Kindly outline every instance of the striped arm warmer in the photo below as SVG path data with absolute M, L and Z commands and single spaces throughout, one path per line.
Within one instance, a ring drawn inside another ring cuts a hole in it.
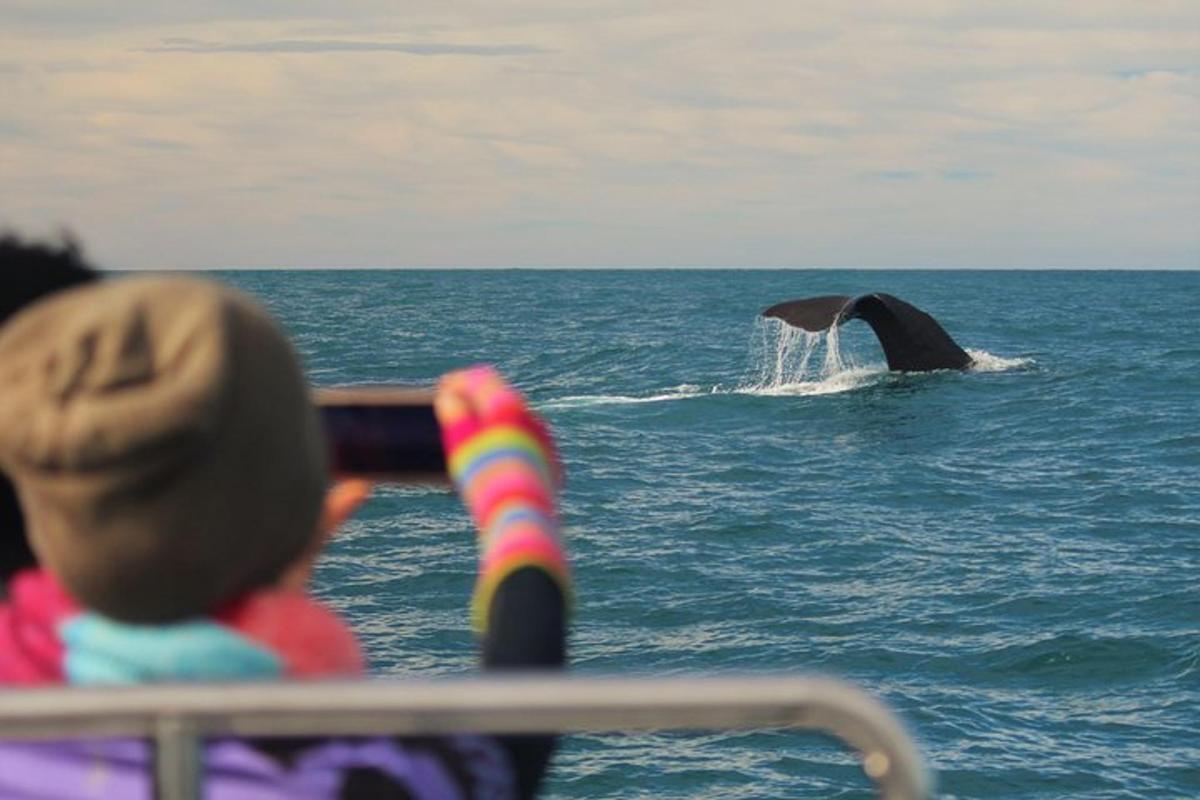
M 532 567 L 545 571 L 569 599 L 571 587 L 569 569 L 559 538 L 555 493 L 561 474 L 552 440 L 542 421 L 527 408 L 522 398 L 489 367 L 478 367 L 447 375 L 440 382 L 435 406 L 441 427 L 449 472 L 479 530 L 480 566 L 472 604 L 472 622 L 477 631 L 485 630 L 493 597 L 501 582 L 518 569 Z

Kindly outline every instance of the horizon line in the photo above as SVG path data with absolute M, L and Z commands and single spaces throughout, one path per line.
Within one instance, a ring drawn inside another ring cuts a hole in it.
M 771 266 L 759 265 L 490 265 L 486 266 L 472 265 L 439 266 L 432 265 L 370 266 L 317 266 L 309 265 L 291 266 L 231 265 L 196 267 L 111 267 L 104 270 L 115 272 L 214 272 L 229 271 L 280 272 L 303 271 L 807 271 L 830 270 L 906 271 L 1072 272 L 1179 272 L 1200 271 L 1200 264 L 1188 266 L 1126 266 L 1104 265 L 1074 266 L 931 266 L 857 265 L 853 266 L 803 265 Z

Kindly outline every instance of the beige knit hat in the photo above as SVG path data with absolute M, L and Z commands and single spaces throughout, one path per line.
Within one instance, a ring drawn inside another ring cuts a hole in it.
M 247 297 L 212 282 L 180 277 L 119 279 L 60 293 L 21 312 L 0 330 L 0 464 L 17 487 L 36 553 L 82 603 L 118 620 L 159 623 L 205 613 L 245 590 L 271 583 L 313 540 L 327 480 L 324 444 L 296 354 L 270 315 Z

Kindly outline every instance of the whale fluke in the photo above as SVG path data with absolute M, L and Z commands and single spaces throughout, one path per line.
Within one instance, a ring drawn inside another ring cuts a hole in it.
M 832 326 L 838 315 L 854 298 L 841 295 L 831 295 L 791 301 L 776 304 L 762 312 L 762 316 L 778 318 L 790 325 L 812 332 L 820 332 Z
M 762 316 L 780 319 L 790 325 L 812 332 L 821 331 L 855 318 L 861 318 L 869 324 L 880 341 L 890 369 L 897 371 L 927 371 L 941 369 L 963 369 L 971 365 L 972 359 L 950 336 L 932 316 L 890 294 L 875 293 L 852 298 L 847 296 L 825 296 L 784 302 L 774 305 L 762 312 Z

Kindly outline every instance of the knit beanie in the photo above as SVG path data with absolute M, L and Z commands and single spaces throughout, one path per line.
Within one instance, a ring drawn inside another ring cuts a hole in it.
M 81 603 L 115 619 L 130 622 L 167 622 L 205 613 L 251 589 L 272 583 L 313 541 L 327 481 L 325 448 L 298 359 L 284 334 L 266 311 L 246 296 L 212 282 L 183 277 L 125 278 L 62 292 L 32 305 L 0 329 L 0 464 L 16 485 L 35 552 Z

